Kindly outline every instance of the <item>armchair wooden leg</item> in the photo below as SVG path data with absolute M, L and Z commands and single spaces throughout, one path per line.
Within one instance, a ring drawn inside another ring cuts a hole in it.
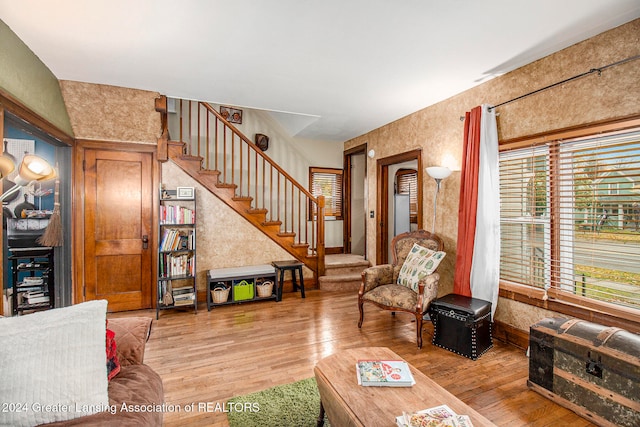
M 421 314 L 417 315 L 416 316 L 417 338 L 417 340 L 418 348 L 421 349 L 422 347 L 422 334 L 423 322 L 423 318 Z
M 364 312 L 363 309 L 363 303 L 360 299 L 358 302 L 359 312 L 359 317 L 358 328 L 361 328 L 363 321 Z

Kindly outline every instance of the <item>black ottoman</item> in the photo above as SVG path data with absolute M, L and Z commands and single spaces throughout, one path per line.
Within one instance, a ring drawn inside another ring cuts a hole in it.
M 434 327 L 433 344 L 474 360 L 480 356 L 492 347 L 491 324 L 491 302 L 455 294 L 450 294 L 433 301 L 430 306 L 430 314 Z

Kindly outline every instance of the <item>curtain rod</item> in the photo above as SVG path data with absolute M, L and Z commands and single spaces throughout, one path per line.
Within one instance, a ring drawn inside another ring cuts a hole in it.
M 488 108 L 489 111 L 496 108 L 510 103 L 532 95 L 536 94 L 543 91 L 563 84 L 583 77 L 591 74 L 596 73 L 600 76 L 603 71 L 609 68 L 628 62 L 640 59 L 640 55 L 636 55 L 598 68 L 593 68 L 588 71 L 583 73 L 566 79 L 561 81 L 536 90 L 509 100 Z

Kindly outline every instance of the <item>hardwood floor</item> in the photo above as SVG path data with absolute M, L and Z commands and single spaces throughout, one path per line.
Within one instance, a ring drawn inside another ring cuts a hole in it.
M 150 310 L 110 314 L 109 317 L 146 316 L 154 318 L 151 336 L 146 348 L 145 363 L 154 368 L 163 379 L 166 404 L 176 406 L 180 411 L 164 413 L 165 426 L 227 426 L 226 413 L 198 410 L 199 404 L 223 405 L 229 398 L 313 376 L 313 368 L 318 360 L 338 350 L 363 346 L 386 346 L 499 426 L 592 426 L 589 422 L 527 388 L 528 362 L 524 350 L 495 341 L 492 349 L 475 362 L 430 344 L 434 327 L 429 323 L 425 326 L 423 349 L 418 349 L 415 343 L 415 327 L 409 315 L 398 314 L 394 317 L 388 312 L 366 305 L 363 328 L 358 330 L 357 294 L 353 292 L 325 292 L 310 289 L 302 300 L 299 293 L 285 293 L 282 302 L 266 301 L 214 308 L 209 313 L 202 304 L 195 316 L 192 311 L 163 311 L 155 322 L 155 311 Z M 193 412 L 187 412 L 191 404 L 195 404 Z

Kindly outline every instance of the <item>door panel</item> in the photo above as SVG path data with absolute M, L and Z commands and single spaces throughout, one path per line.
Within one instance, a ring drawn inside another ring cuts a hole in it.
M 85 277 L 85 300 L 107 299 L 109 303 L 109 311 L 119 311 L 152 308 L 152 252 L 150 248 L 144 248 L 142 242 L 144 236 L 152 236 L 152 154 L 148 153 L 113 151 L 88 149 L 85 152 L 85 218 L 84 225 Z

